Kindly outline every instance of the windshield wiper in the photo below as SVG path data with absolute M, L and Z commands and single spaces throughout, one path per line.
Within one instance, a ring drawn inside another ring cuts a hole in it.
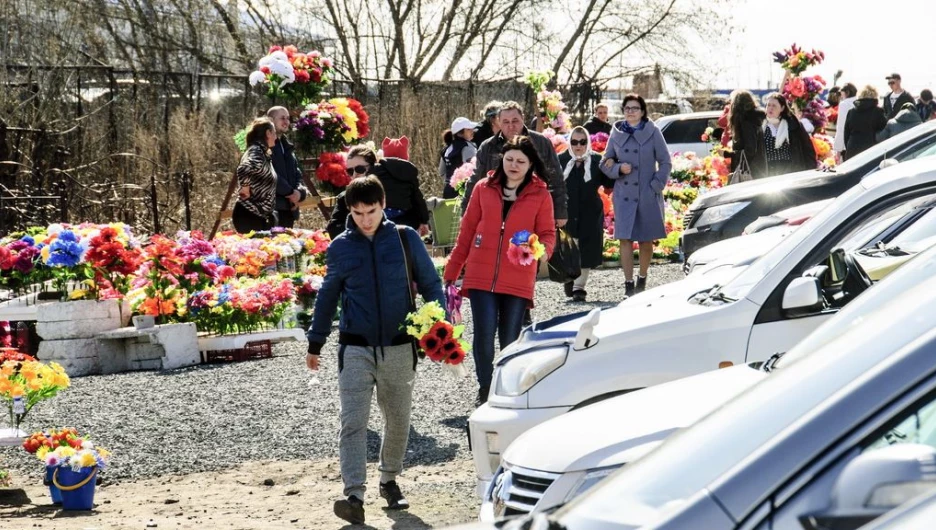
M 542 513 L 533 513 L 525 517 L 513 519 L 508 519 L 504 521 L 495 523 L 495 526 L 503 530 L 567 530 L 567 527 L 558 522 L 547 515 Z
M 776 362 L 786 354 L 786 352 L 776 352 L 764 363 L 762 367 L 763 371 L 770 373 L 775 367 Z
M 707 300 L 719 301 L 728 303 L 736 301 L 736 299 L 727 296 L 721 291 L 716 290 L 709 293 Z
M 904 256 L 909 255 L 912 253 L 901 249 L 898 245 L 886 246 L 882 241 L 878 241 L 878 243 L 873 247 L 862 249 L 856 252 L 862 255 L 873 256 L 871 255 L 881 254 L 885 256 Z

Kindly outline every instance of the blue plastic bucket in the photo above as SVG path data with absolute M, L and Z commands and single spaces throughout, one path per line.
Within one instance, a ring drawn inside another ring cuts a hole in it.
M 52 480 L 54 471 L 55 471 L 56 467 L 52 466 L 46 466 L 46 474 L 45 478 L 44 483 L 49 486 L 50 494 L 53 504 L 61 504 L 62 500 L 60 490 L 54 485 Z
M 82 468 L 77 473 L 66 467 L 58 467 L 53 475 L 53 485 L 61 490 L 62 506 L 64 510 L 93 510 L 93 500 L 96 482 L 97 466 L 93 467 Z

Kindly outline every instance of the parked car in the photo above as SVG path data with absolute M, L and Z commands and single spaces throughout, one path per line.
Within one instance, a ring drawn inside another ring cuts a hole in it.
M 745 227 L 757 218 L 794 206 L 838 196 L 879 170 L 881 166 L 936 155 L 936 121 L 915 127 L 868 149 L 829 172 L 814 170 L 799 172 L 732 185 L 703 194 L 693 203 L 683 222 L 686 229 L 682 234 L 680 243 L 682 254 L 687 258 L 700 248 L 729 237 L 740 235 Z
M 645 291 L 612 308 L 558 318 L 525 329 L 517 341 L 506 348 L 495 361 L 494 383 L 487 403 L 476 409 L 469 419 L 470 443 L 479 481 L 478 495 L 482 495 L 499 464 L 502 452 L 524 431 L 554 417 L 617 395 L 728 365 L 764 361 L 777 351 L 786 351 L 868 287 L 871 281 L 853 256 L 843 252 L 829 276 L 813 272 L 823 279 L 821 299 L 815 299 L 798 277 L 829 262 L 830 256 L 849 236 L 906 202 L 936 193 L 936 161 L 920 160 L 891 167 L 848 191 L 748 267 L 724 268 Z
M 817 201 L 783 210 L 767 216 L 760 217 L 745 227 L 742 235 L 721 240 L 701 248 L 684 260 L 683 269 L 686 274 L 706 269 L 716 262 L 728 261 L 734 264 L 748 264 L 770 249 L 781 239 L 832 202 L 832 198 L 821 201 Z M 742 236 L 765 233 L 769 235 L 758 235 L 749 239 Z
M 872 280 L 880 280 L 891 270 L 916 254 L 932 246 L 936 231 L 936 200 L 930 197 L 922 197 L 895 208 L 842 243 L 843 248 L 853 253 Z M 734 267 L 750 264 L 779 243 L 785 237 L 794 230 L 797 226 L 780 225 L 765 229 L 755 234 L 738 236 L 717 242 L 698 251 L 683 265 L 688 274 L 697 274 L 721 267 Z
M 755 362 L 704 373 L 608 399 L 599 403 L 572 411 L 536 426 L 521 435 L 508 447 L 483 499 L 481 521 L 535 511 L 547 511 L 569 501 L 593 486 L 620 466 L 634 461 L 679 429 L 686 427 L 762 379 L 775 368 L 773 363 Z M 865 313 L 887 300 L 917 288 L 917 284 L 936 267 L 936 248 L 931 233 L 936 230 L 936 212 L 932 209 L 936 196 L 930 196 L 910 203 L 926 200 L 928 208 L 926 216 L 901 215 L 891 220 L 887 228 L 874 228 L 875 232 L 887 232 L 892 228 L 902 234 L 916 233 L 930 248 L 919 257 L 864 294 L 815 332 L 829 339 L 850 328 L 857 319 L 866 320 Z M 887 255 L 867 260 L 881 259 L 883 268 L 892 269 L 893 263 Z M 861 247 L 850 251 L 864 266 Z M 865 240 L 860 229 L 853 239 Z M 909 261 L 915 254 L 907 253 L 903 258 Z
M 707 111 L 691 113 L 668 115 L 655 120 L 655 124 L 659 127 L 666 141 L 671 154 L 678 152 L 693 152 L 702 157 L 707 156 L 711 150 L 711 144 L 701 140 L 702 135 L 708 127 L 717 127 L 717 120 L 722 112 Z
M 738 367 L 707 373 L 614 398 L 620 406 L 585 429 L 566 423 L 564 432 L 553 431 L 549 444 L 558 453 L 568 444 L 576 445 L 604 428 L 625 430 L 633 437 L 612 443 L 598 463 L 607 468 L 619 449 L 641 459 L 615 471 L 579 496 L 567 495 L 569 504 L 551 516 L 536 515 L 543 527 L 582 530 L 598 528 L 738 528 L 750 529 L 855 528 L 936 485 L 936 363 L 936 312 L 929 310 L 936 300 L 936 246 L 916 258 L 863 295 L 787 353 L 774 355 L 762 366 Z M 574 481 L 557 479 L 546 487 L 542 499 L 562 497 L 556 486 L 583 489 L 583 474 L 573 474 Z M 681 413 L 679 404 L 704 415 L 688 420 L 693 426 L 677 432 L 689 414 Z M 529 517 L 499 527 L 507 529 L 531 527 Z M 518 495 L 530 483 L 508 480 Z M 518 456 L 523 447 L 512 448 L 508 454 Z M 799 277 L 814 284 L 814 276 Z M 588 408 L 572 414 L 585 415 Z

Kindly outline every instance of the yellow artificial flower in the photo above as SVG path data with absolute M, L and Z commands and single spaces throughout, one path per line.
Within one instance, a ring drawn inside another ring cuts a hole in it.
M 38 391 L 42 390 L 45 385 L 45 381 L 39 377 L 35 378 L 27 382 L 27 388 L 31 391 Z
M 102 459 L 106 460 L 110 457 L 111 453 L 107 450 L 101 447 L 97 447 L 97 450 L 99 455 Z
M 342 135 L 345 141 L 349 143 L 355 140 L 359 137 L 357 126 L 357 115 L 349 106 L 349 101 L 345 98 L 333 98 L 328 102 L 336 107 L 336 113 L 342 116 L 345 124 L 349 127 L 349 130 L 344 132 Z
M 50 250 L 51 246 L 49 245 L 44 247 L 43 247 L 40 252 L 41 260 L 42 258 L 43 263 L 47 263 L 50 256 Z
M 73 456 L 77 453 L 75 449 L 69 446 L 61 446 L 57 448 L 56 447 L 55 451 L 61 458 Z
M 5 361 L 0 367 L 0 375 L 7 377 L 12 376 L 15 370 L 16 363 L 12 361 Z
M 53 375 L 52 384 L 60 389 L 70 387 L 70 380 L 68 375 L 64 373 L 57 373 Z
M 0 396 L 9 397 L 9 393 L 12 388 L 12 382 L 10 379 L 3 377 L 5 378 L 0 378 Z
M 39 372 L 41 369 L 41 364 L 37 362 L 33 361 L 22 362 L 20 368 L 20 374 L 28 381 L 30 381 L 38 376 Z
M 18 397 L 24 396 L 26 393 L 25 387 L 20 383 L 14 381 L 9 391 L 9 397 L 13 398 Z
M 40 460 L 44 461 L 46 456 L 50 451 L 50 448 L 46 446 L 42 446 L 37 450 L 36 455 L 36 457 Z
M 97 461 L 95 455 L 90 451 L 83 451 L 78 458 L 78 462 L 81 467 L 91 467 L 96 465 Z
M 56 373 L 60 373 L 64 374 L 65 370 L 63 366 L 56 362 L 49 362 L 49 367 L 53 369 Z
M 69 300 L 79 300 L 85 298 L 87 294 L 87 291 L 82 289 L 76 289 L 69 293 Z

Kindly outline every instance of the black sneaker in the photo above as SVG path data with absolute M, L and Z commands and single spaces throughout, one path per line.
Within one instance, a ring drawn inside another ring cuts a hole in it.
M 635 288 L 635 292 L 638 293 L 642 292 L 646 289 L 646 285 L 647 277 L 638 275 L 636 281 Z
M 564 288 L 564 292 L 566 297 L 573 297 L 574 293 L 573 292 L 573 282 L 569 281 L 571 282 L 566 282 L 563 284 Z
M 574 302 L 585 302 L 586 300 L 587 292 L 584 290 L 577 290 L 573 292 L 572 298 Z
M 634 295 L 635 293 L 635 285 L 634 281 L 625 281 L 625 297 L 629 297 Z
M 487 387 L 482 387 L 479 389 L 478 396 L 475 403 L 475 407 L 479 407 L 487 402 L 488 397 L 490 389 L 488 385 Z
M 403 495 L 395 480 L 389 482 L 379 484 L 379 490 L 380 496 L 386 500 L 388 504 L 387 509 L 392 510 L 405 510 L 409 508 L 409 504 Z
M 334 512 L 336 516 L 352 524 L 363 524 L 365 521 L 365 514 L 362 500 L 355 496 L 349 496 L 347 499 L 336 501 L 334 505 Z M 383 494 L 383 485 L 381 485 L 381 494 Z

